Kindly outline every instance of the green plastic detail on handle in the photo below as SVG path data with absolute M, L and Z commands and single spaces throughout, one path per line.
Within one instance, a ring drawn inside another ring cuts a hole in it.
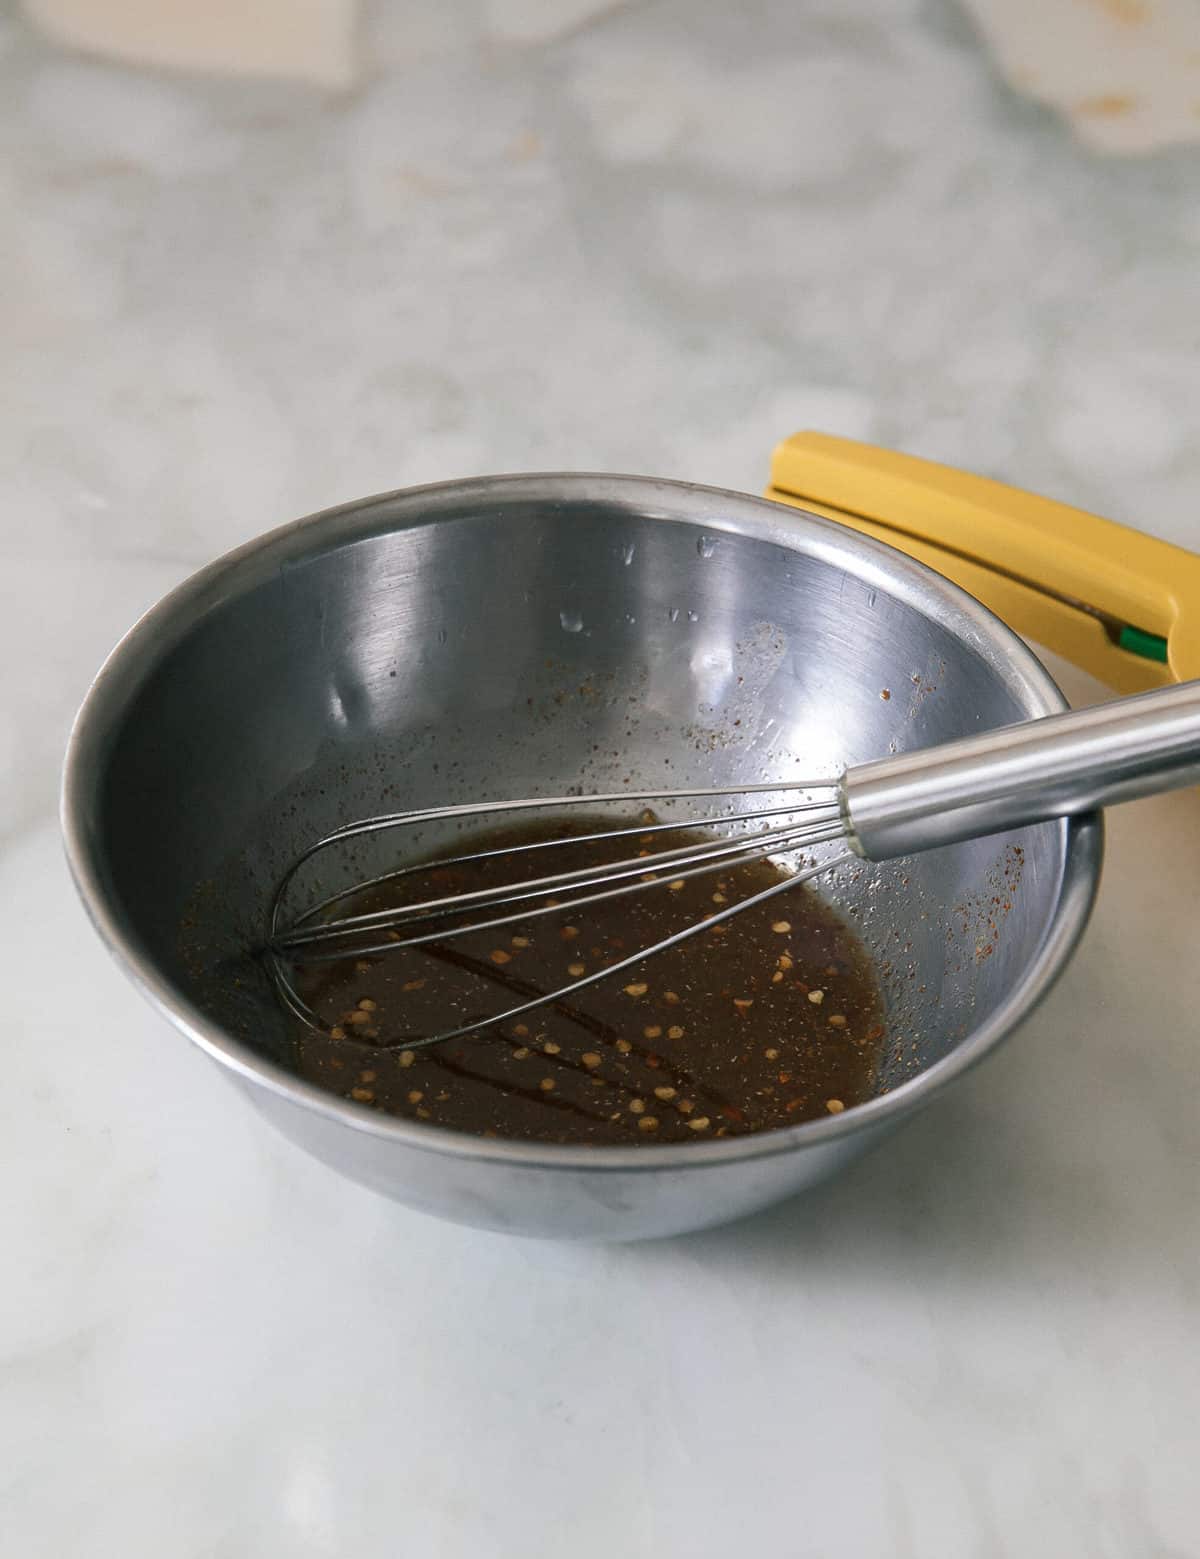
M 1131 626 L 1125 626 L 1119 631 L 1118 640 L 1120 647 L 1143 658 L 1165 664 L 1168 658 L 1166 637 L 1149 633 Z

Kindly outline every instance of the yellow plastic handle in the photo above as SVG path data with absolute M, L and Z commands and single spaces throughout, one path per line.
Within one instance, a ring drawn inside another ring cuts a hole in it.
M 1077 664 L 1122 693 L 1200 677 L 1200 557 L 1105 519 L 986 479 L 912 457 L 825 435 L 802 432 L 780 443 L 774 454 L 767 497 L 831 517 L 895 546 L 962 585 L 1017 631 Z

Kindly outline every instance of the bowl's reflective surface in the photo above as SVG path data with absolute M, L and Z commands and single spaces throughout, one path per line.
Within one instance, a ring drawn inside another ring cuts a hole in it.
M 278 874 L 313 837 L 357 815 L 455 801 L 552 792 L 758 781 L 804 772 L 834 775 L 844 764 L 1054 710 L 1062 699 L 1041 666 L 1005 628 L 936 576 L 850 532 L 755 499 L 672 483 L 583 476 L 484 479 L 373 499 L 287 528 L 212 566 L 158 606 L 119 647 L 91 691 L 71 741 L 63 818 L 74 873 L 101 934 L 175 1023 L 230 1069 L 279 1128 L 327 1163 L 420 1209 L 489 1227 L 571 1237 L 638 1238 L 718 1223 L 832 1173 L 999 1040 L 1046 990 L 1085 925 L 1102 855 L 1098 821 L 1045 826 L 876 868 L 843 868 L 822 888 L 851 914 L 884 969 L 892 1032 L 878 1099 L 843 1116 L 764 1136 L 667 1148 L 589 1150 L 477 1141 L 382 1117 L 316 1091 L 288 1072 L 293 1036 L 248 958 Z M 369 853 L 343 863 L 352 875 L 376 863 Z

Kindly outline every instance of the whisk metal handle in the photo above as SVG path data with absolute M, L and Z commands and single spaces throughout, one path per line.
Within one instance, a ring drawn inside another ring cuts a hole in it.
M 1052 716 L 850 768 L 842 781 L 842 810 L 854 849 L 869 860 L 887 859 L 1054 818 L 1089 812 L 1104 806 L 1200 782 L 1200 680 Z

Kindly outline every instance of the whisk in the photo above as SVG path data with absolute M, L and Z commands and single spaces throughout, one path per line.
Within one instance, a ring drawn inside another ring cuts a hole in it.
M 1055 715 L 847 768 L 840 778 L 508 800 L 438 807 L 364 818 L 314 841 L 289 867 L 273 896 L 266 947 L 268 965 L 279 996 L 294 1014 L 316 1029 L 324 1027 L 296 989 L 297 966 L 387 954 L 548 916 L 570 914 L 607 900 L 664 890 L 693 877 L 772 857 L 843 844 L 779 881 L 603 968 L 487 1017 L 433 1035 L 404 1037 L 379 1043 L 417 1049 L 488 1030 L 616 975 L 854 858 L 879 862 L 1176 788 L 1200 781 L 1200 680 L 1088 708 Z M 585 806 L 713 802 L 738 797 L 739 809 L 677 821 L 647 820 L 631 826 L 449 855 L 385 873 L 314 903 L 293 919 L 285 915 L 289 892 L 301 868 L 324 850 L 382 832 L 450 821 L 473 826 L 503 816 Z M 583 845 L 624 838 L 665 844 L 615 861 L 546 871 L 529 879 L 431 897 L 407 905 L 340 917 L 332 912 L 350 896 L 419 872 L 514 858 L 527 866 L 543 852 L 548 863 Z M 670 835 L 732 826 L 745 830 L 672 846 Z M 754 806 L 755 795 L 772 796 L 775 804 Z

